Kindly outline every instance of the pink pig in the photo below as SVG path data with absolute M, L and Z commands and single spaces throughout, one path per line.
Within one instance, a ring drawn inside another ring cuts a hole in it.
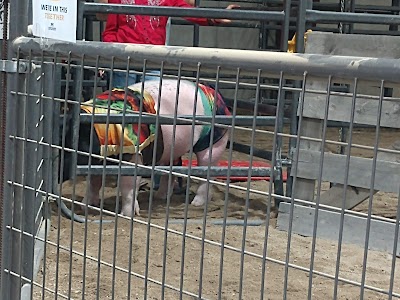
M 194 136 L 192 140 L 192 125 L 176 125 L 175 137 L 173 133 L 173 125 L 161 125 L 163 147 L 157 165 L 170 165 L 171 146 L 174 142 L 173 160 L 177 160 L 192 149 L 196 155 L 199 166 L 208 166 L 210 159 L 210 151 L 209 147 L 211 127 L 206 125 L 195 125 Z M 199 85 L 198 89 L 193 82 L 180 80 L 177 115 L 193 115 L 195 100 L 195 94 L 197 89 L 197 102 L 196 115 L 211 115 L 214 106 L 217 114 L 230 114 L 220 94 L 214 99 L 215 90 L 205 85 Z M 139 215 L 140 210 L 137 198 L 141 179 L 140 175 L 136 177 L 136 185 L 134 184 L 135 176 L 121 176 L 122 208 L 121 213 L 126 216 Z M 163 79 L 161 88 L 160 107 L 160 115 L 174 116 L 176 108 L 176 99 L 178 91 L 178 80 Z M 213 144 L 211 151 L 211 164 L 216 165 L 225 150 L 228 139 L 228 131 L 224 128 L 214 126 Z M 93 205 L 99 206 L 99 193 L 102 181 L 101 176 L 92 175 L 89 184 L 88 198 L 83 202 Z M 212 196 L 211 192 L 207 193 L 210 186 L 210 182 L 201 182 L 191 205 L 200 206 L 211 200 Z M 157 109 L 157 103 L 159 99 L 160 85 L 159 80 L 145 81 L 144 90 L 154 101 L 154 108 Z M 172 186 L 168 187 L 168 176 L 161 176 L 160 185 L 154 197 L 161 198 L 167 198 L 167 193 L 172 194 L 174 181 L 172 180 Z M 83 128 L 91 125 L 80 124 L 80 129 L 78 147 L 79 151 L 87 151 L 87 133 L 90 128 Z M 101 138 L 96 133 L 98 140 L 93 142 L 93 153 L 101 152 L 96 149 L 101 143 Z M 142 91 L 142 82 L 129 86 L 129 90 Z M 85 164 L 86 159 L 80 160 L 78 155 L 78 164 Z M 142 161 L 142 156 L 138 156 L 139 164 L 146 163 Z M 66 155 L 64 167 L 68 164 L 68 153 Z M 92 164 L 100 164 L 100 161 L 92 160 Z M 64 180 L 69 179 L 68 172 L 64 176 Z M 132 155 L 131 161 L 135 162 L 135 155 Z

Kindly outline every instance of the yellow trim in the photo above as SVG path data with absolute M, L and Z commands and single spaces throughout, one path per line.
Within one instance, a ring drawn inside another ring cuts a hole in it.
M 100 155 L 103 156 L 119 155 L 121 148 L 119 145 L 107 145 L 107 148 L 105 145 L 101 145 L 100 150 Z M 152 134 L 140 145 L 139 146 L 139 152 L 140 152 L 154 141 L 156 135 Z M 122 153 L 125 154 L 135 154 L 136 152 L 136 148 L 135 144 L 130 146 L 123 146 L 122 149 Z
M 288 41 L 288 48 L 287 52 L 291 53 L 295 53 L 296 51 L 296 35 L 295 33 L 292 39 Z M 307 35 L 313 31 L 308 29 L 304 35 L 304 42 L 306 45 L 307 39 Z
M 100 155 L 102 156 L 119 155 L 121 148 L 119 145 L 100 145 Z M 155 139 L 155 134 L 151 134 L 144 142 L 139 145 L 139 154 L 145 148 L 151 144 Z M 91 114 L 93 109 L 93 98 L 81 104 L 81 108 L 87 113 Z M 137 149 L 136 145 L 127 145 L 122 147 L 122 153 L 127 154 L 135 154 Z M 94 124 L 94 127 L 97 134 L 99 137 L 102 133 L 98 126 L 103 124 Z M 130 88 L 130 90 L 136 92 L 141 93 L 141 90 L 137 88 Z M 144 91 L 144 97 L 152 97 L 148 92 Z M 95 106 L 95 113 L 97 108 L 101 108 L 105 109 L 108 107 L 102 106 Z M 114 109 L 110 109 L 110 112 L 118 113 L 119 111 Z M 116 90 L 121 90 L 119 89 L 113 89 Z

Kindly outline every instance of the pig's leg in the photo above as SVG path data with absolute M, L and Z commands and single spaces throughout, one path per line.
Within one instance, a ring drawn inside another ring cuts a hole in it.
M 139 212 L 140 210 L 137 198 L 141 180 L 141 176 L 136 176 L 136 189 L 134 184 L 135 180 L 135 176 L 122 176 L 121 179 L 122 206 L 121 213 L 125 216 L 133 217 L 135 213 L 138 217 L 140 214 Z
M 172 196 L 174 190 L 175 176 L 173 175 L 171 175 L 171 183 L 172 184 L 168 185 L 169 175 L 162 175 L 160 178 L 160 182 L 159 187 L 155 195 L 155 198 L 162 199 L 167 199 L 168 196 Z
M 88 188 L 88 194 L 86 198 L 86 194 L 82 202 L 87 205 L 87 204 L 99 207 L 99 192 L 102 185 L 102 177 L 97 175 L 98 176 L 93 175 L 89 177 Z
M 205 205 L 206 201 L 210 201 L 212 197 L 211 191 L 209 191 L 210 187 L 210 182 L 201 182 L 197 190 L 196 195 L 191 203 L 192 205 L 196 206 L 200 206 Z M 211 165 L 213 166 L 217 165 L 218 161 L 219 161 L 222 154 L 224 153 L 228 139 L 228 134 L 225 134 L 217 143 L 212 146 L 211 161 Z M 199 167 L 200 166 L 208 166 L 209 163 L 210 153 L 209 149 L 206 149 L 197 153 L 196 154 Z M 208 191 L 208 196 L 207 194 Z

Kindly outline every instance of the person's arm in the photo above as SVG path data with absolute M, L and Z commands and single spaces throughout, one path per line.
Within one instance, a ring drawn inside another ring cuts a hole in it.
M 96 13 L 96 16 L 97 20 L 102 21 L 106 21 L 107 19 L 107 14 L 100 13 Z M 94 2 L 99 3 L 103 3 L 107 4 L 108 2 L 108 0 L 97 0 Z
M 194 7 L 195 7 L 195 0 L 185 0 L 185 2 Z
M 103 42 L 116 42 L 116 36 L 118 28 L 118 15 L 116 14 L 108 14 L 106 25 L 106 26 L 103 32 L 102 37 Z M 117 0 L 108 0 L 109 3 L 121 3 Z

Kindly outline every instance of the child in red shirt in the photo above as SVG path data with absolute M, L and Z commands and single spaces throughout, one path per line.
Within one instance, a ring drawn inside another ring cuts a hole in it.
M 128 43 L 139 44 L 165 45 L 166 39 L 166 28 L 168 20 L 167 16 L 130 15 L 116 14 L 109 14 L 107 20 L 106 27 L 102 35 L 104 42 Z M 108 3 L 115 4 L 122 4 L 159 6 L 180 7 L 192 8 L 194 7 L 183 0 L 108 0 Z M 216 25 L 222 23 L 229 23 L 232 21 L 224 19 L 190 18 L 184 18 L 187 20 L 200 25 Z M 124 87 L 126 80 L 126 72 L 113 72 L 113 87 Z M 128 74 L 128 85 L 142 81 L 142 77 L 135 74 Z M 146 80 L 159 79 L 159 76 L 146 76 Z M 227 9 L 237 8 L 239 5 L 229 5 Z M 151 73 L 159 74 L 158 70 Z

